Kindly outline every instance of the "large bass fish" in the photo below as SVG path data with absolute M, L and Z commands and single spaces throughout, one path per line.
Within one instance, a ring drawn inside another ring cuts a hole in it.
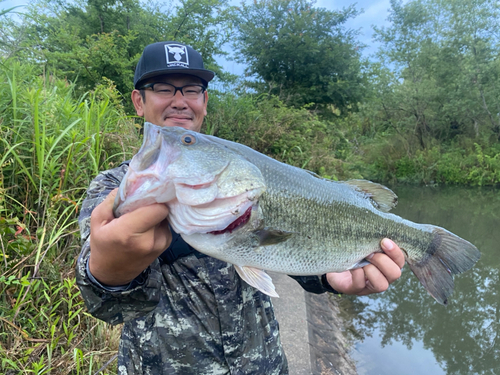
M 481 256 L 475 246 L 446 230 L 436 226 L 411 222 L 388 212 L 397 202 L 396 194 L 384 186 L 364 180 L 337 182 L 322 178 L 308 171 L 279 162 L 240 144 L 176 127 L 159 127 L 146 122 L 142 147 L 130 162 L 129 169 L 121 184 L 115 201 L 114 212 L 117 217 L 142 206 L 157 202 L 166 204 L 170 211 L 168 219 L 172 227 L 189 244 L 202 253 L 232 263 L 243 280 L 270 296 L 277 296 L 271 279 L 263 269 L 293 275 L 316 275 L 353 269 L 367 264 L 366 257 L 371 253 L 380 251 L 379 242 L 386 237 L 392 239 L 402 248 L 410 268 L 430 294 L 441 304 L 445 304 L 454 287 L 452 276 L 470 269 Z

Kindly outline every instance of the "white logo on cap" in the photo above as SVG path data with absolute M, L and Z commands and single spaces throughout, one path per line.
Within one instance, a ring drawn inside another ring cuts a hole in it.
M 176 66 L 189 67 L 189 60 L 186 46 L 173 44 L 165 45 L 167 67 L 174 67 Z

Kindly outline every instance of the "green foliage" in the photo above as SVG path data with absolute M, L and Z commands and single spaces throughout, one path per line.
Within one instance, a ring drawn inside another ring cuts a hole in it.
M 151 6 L 137 0 L 105 0 L 77 1 L 39 0 L 29 6 L 29 10 L 19 23 L 10 19 L 0 20 L 0 30 L 5 30 L 10 35 L 6 42 L 0 45 L 0 49 L 4 56 L 15 56 L 24 60 L 42 62 L 47 70 L 59 76 L 65 76 L 70 82 L 78 82 L 77 93 L 81 94 L 111 80 L 118 90 L 128 100 L 128 94 L 133 88 L 133 78 L 135 66 L 144 47 L 148 44 L 163 40 L 174 40 L 190 44 L 202 54 L 207 68 L 215 70 L 220 79 L 229 79 L 230 75 L 223 73 L 221 67 L 215 62 L 215 56 L 223 54 L 222 45 L 229 39 L 231 15 L 226 10 L 226 0 L 206 0 L 202 1 L 186 0 L 179 1 L 176 6 Z
M 98 172 L 130 157 L 138 145 L 136 130 L 124 114 L 116 88 L 109 82 L 75 99 L 75 86 L 58 77 L 39 74 L 36 67 L 10 59 L 9 64 L 0 64 L 0 168 L 0 333 L 0 373 L 45 373 L 69 373 L 78 366 L 88 369 L 110 358 L 108 351 L 93 355 L 87 350 L 78 363 L 73 362 L 74 349 L 100 347 L 103 331 L 113 332 L 82 313 L 83 303 L 76 288 L 72 268 L 79 249 L 76 223 L 80 202 L 90 181 Z
M 95 175 L 108 161 L 109 156 L 104 149 L 105 134 L 112 134 L 124 127 L 122 108 L 116 105 L 118 101 L 116 92 L 113 86 L 100 86 L 94 91 L 84 95 L 75 101 L 72 97 L 74 86 L 53 77 L 32 75 L 34 68 L 11 61 L 10 66 L 4 65 L 1 71 L 3 94 L 3 105 L 0 110 L 4 115 L 0 130 L 1 137 L 0 150 L 3 180 L 10 188 L 5 194 L 6 199 L 23 198 L 14 215 L 22 215 L 26 207 L 36 207 L 35 213 L 27 217 L 28 226 L 40 224 L 46 209 L 63 210 L 69 204 L 75 208 L 77 198 L 82 192 L 89 177 Z M 121 157 L 115 155 L 114 160 L 121 160 Z M 90 168 L 80 168 L 87 164 Z M 126 153 L 124 146 L 121 154 Z
M 314 7 L 314 1 L 300 0 L 261 0 L 237 8 L 237 24 L 238 35 L 235 45 L 241 54 L 239 59 L 248 65 L 247 74 L 259 80 L 247 82 L 249 86 L 254 88 L 260 93 L 264 92 L 278 96 L 286 104 L 299 108 L 311 102 L 315 108 L 326 110 L 325 112 L 346 114 L 350 110 L 354 110 L 364 94 L 364 79 L 361 73 L 361 67 L 359 46 L 354 38 L 356 34 L 351 30 L 347 30 L 344 25 L 348 19 L 358 14 L 353 6 L 337 12 Z
M 490 0 L 471 1 L 467 0 L 416 0 L 405 3 L 391 0 L 390 27 L 376 29 L 376 38 L 383 46 L 378 53 L 382 65 L 373 66 L 374 90 L 370 106 L 372 110 L 379 112 L 380 121 L 376 126 L 391 127 L 405 138 L 411 154 L 417 149 L 432 148 L 435 142 L 448 142 L 458 136 L 474 137 L 491 136 L 493 141 L 500 141 L 500 97 L 499 54 L 500 39 L 496 30 L 500 12 L 497 2 Z
M 370 90 L 358 113 L 349 115 L 346 120 L 350 129 L 347 136 L 360 144 L 346 160 L 366 178 L 382 181 L 417 183 L 445 183 L 479 185 L 498 185 L 498 146 L 500 138 L 500 95 L 499 54 L 500 40 L 495 30 L 500 14 L 498 4 L 489 0 L 470 1 L 466 0 L 416 0 L 404 3 L 395 0 L 391 2 L 390 26 L 376 30 L 376 39 L 383 44 L 378 53 L 379 62 L 371 65 L 369 73 Z
M 386 136 L 383 144 L 381 140 L 376 140 L 362 148 L 361 155 L 351 155 L 348 160 L 365 178 L 378 181 L 388 181 L 392 183 L 422 183 L 431 185 L 438 184 L 454 184 L 478 186 L 495 185 L 500 185 L 500 144 L 497 143 L 493 146 L 483 146 L 478 143 L 462 142 L 456 142 L 450 146 L 436 145 L 424 150 L 417 150 L 414 155 L 410 156 L 397 136 Z
M 0 294 L 2 301 L 0 312 L 0 343 L 0 372 L 5 373 L 51 373 L 56 374 L 83 373 L 83 369 L 96 372 L 98 359 L 104 360 L 109 357 L 108 352 L 83 354 L 81 347 L 90 346 L 89 343 L 103 338 L 96 337 L 106 324 L 97 321 L 84 311 L 84 305 L 73 277 L 62 277 L 49 281 L 43 278 L 30 278 L 28 274 L 19 279 L 12 275 L 7 278 L 0 276 Z M 109 330 L 116 346 L 117 329 Z M 81 351 L 82 355 L 75 361 L 72 356 L 75 351 Z

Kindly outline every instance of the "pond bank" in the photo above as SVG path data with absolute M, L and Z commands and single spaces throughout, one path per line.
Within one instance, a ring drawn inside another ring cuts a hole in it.
M 289 363 L 290 375 L 357 375 L 355 362 L 349 357 L 350 341 L 344 333 L 346 325 L 340 313 L 339 306 L 339 298 L 326 293 L 319 295 L 304 292 L 297 282 L 283 274 L 269 273 L 273 280 L 280 298 L 273 298 L 276 315 L 279 322 L 282 341 Z

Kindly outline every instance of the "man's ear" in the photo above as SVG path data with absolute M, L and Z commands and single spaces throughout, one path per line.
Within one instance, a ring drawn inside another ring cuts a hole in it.
M 138 116 L 143 117 L 144 115 L 144 102 L 140 91 L 136 89 L 134 89 L 131 94 L 131 98 L 137 114 Z

